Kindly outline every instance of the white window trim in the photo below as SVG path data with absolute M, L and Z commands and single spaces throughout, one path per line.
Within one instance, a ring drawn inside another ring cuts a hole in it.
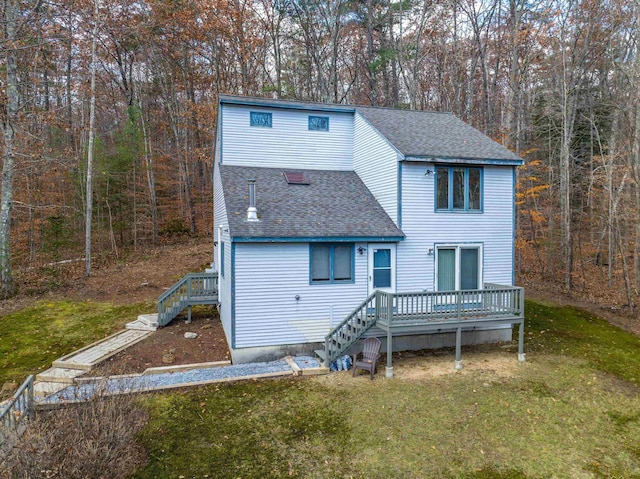
M 436 291 L 440 291 L 439 287 L 438 268 L 438 249 L 455 249 L 455 289 L 460 290 L 461 273 L 460 270 L 460 249 L 470 249 L 474 248 L 478 249 L 478 289 L 483 289 L 483 243 L 453 243 L 449 244 L 435 244 L 435 279 Z

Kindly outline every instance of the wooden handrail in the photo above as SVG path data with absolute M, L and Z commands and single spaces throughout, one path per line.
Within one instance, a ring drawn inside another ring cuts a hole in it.
M 218 294 L 218 273 L 189 273 L 161 295 L 158 300 L 158 324 L 165 325 L 181 312 L 186 307 L 190 305 L 192 301 L 210 296 L 214 296 Z

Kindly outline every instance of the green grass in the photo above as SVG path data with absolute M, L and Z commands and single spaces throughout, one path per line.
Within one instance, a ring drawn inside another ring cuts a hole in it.
M 462 356 L 490 351 L 513 360 L 513 369 L 506 375 L 487 369 L 412 380 L 386 380 L 379 375 L 373 383 L 363 376 L 353 379 L 347 372 L 303 380 L 278 380 L 222 385 L 146 397 L 144 401 L 152 417 L 140 440 L 149 453 L 149 463 L 133 477 L 140 479 L 172 477 L 261 478 L 282 477 L 317 478 L 480 478 L 640 478 L 640 400 L 636 383 L 640 376 L 640 340 L 588 314 L 577 310 L 527 302 L 527 363 L 517 365 L 514 352 L 492 346 L 466 351 Z M 427 356 L 423 365 L 428 369 L 430 359 L 435 362 L 440 355 Z
M 22 382 L 28 374 L 36 373 L 50 366 L 52 361 L 115 332 L 127 322 L 134 320 L 139 313 L 149 311 L 150 305 L 118 306 L 102 303 L 61 301 L 49 302 L 45 301 L 14 313 L 5 315 L 0 318 L 0 384 L 6 381 Z

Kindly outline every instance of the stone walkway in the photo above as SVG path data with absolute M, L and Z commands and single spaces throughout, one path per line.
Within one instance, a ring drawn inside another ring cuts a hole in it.
M 77 384 L 70 385 L 38 401 L 38 404 L 56 404 L 88 401 L 98 396 L 105 396 L 136 393 L 207 384 L 232 381 L 283 376 L 321 374 L 327 374 L 329 370 L 323 367 L 317 359 L 309 356 L 289 357 L 276 361 L 201 368 L 151 374 L 145 373 L 135 375 L 115 376 L 103 378 L 80 378 L 76 380 Z
M 209 363 L 150 368 L 139 374 L 105 377 L 87 377 L 93 367 L 117 353 L 149 336 L 158 325 L 154 322 L 156 315 L 140 315 L 137 321 L 128 324 L 126 329 L 54 361 L 51 368 L 37 375 L 34 385 L 34 393 L 37 404 L 57 404 L 71 402 L 87 401 L 97 396 L 135 393 L 219 382 L 293 375 L 325 374 L 329 372 L 316 358 L 305 356 L 289 357 L 273 362 L 230 365 L 228 361 Z

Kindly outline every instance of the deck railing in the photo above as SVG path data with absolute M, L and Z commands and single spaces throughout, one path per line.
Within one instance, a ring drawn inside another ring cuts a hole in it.
M 189 273 L 160 296 L 158 300 L 158 324 L 162 326 L 166 325 L 186 307 L 192 304 L 209 299 L 217 299 L 218 291 L 218 273 Z
M 10 448 L 10 443 L 18 437 L 21 431 L 21 427 L 26 419 L 32 415 L 34 410 L 34 392 L 33 390 L 34 376 L 30 375 L 0 412 L 0 450 Z
M 474 320 L 499 316 L 520 316 L 524 310 L 524 292 L 523 288 L 486 283 L 484 289 L 476 290 L 442 291 L 428 292 L 402 293 L 384 293 L 393 299 L 393 313 L 390 321 L 386 321 L 391 325 L 401 323 L 430 321 L 439 322 Z
M 373 293 L 353 311 L 325 337 L 325 346 L 324 357 L 326 366 L 343 353 L 378 321 L 387 327 L 453 323 L 464 326 L 464 322 L 507 319 L 522 317 L 524 312 L 524 288 L 488 283 L 484 283 L 484 289 L 474 290 L 414 292 L 410 293 L 390 293 L 379 291 Z

